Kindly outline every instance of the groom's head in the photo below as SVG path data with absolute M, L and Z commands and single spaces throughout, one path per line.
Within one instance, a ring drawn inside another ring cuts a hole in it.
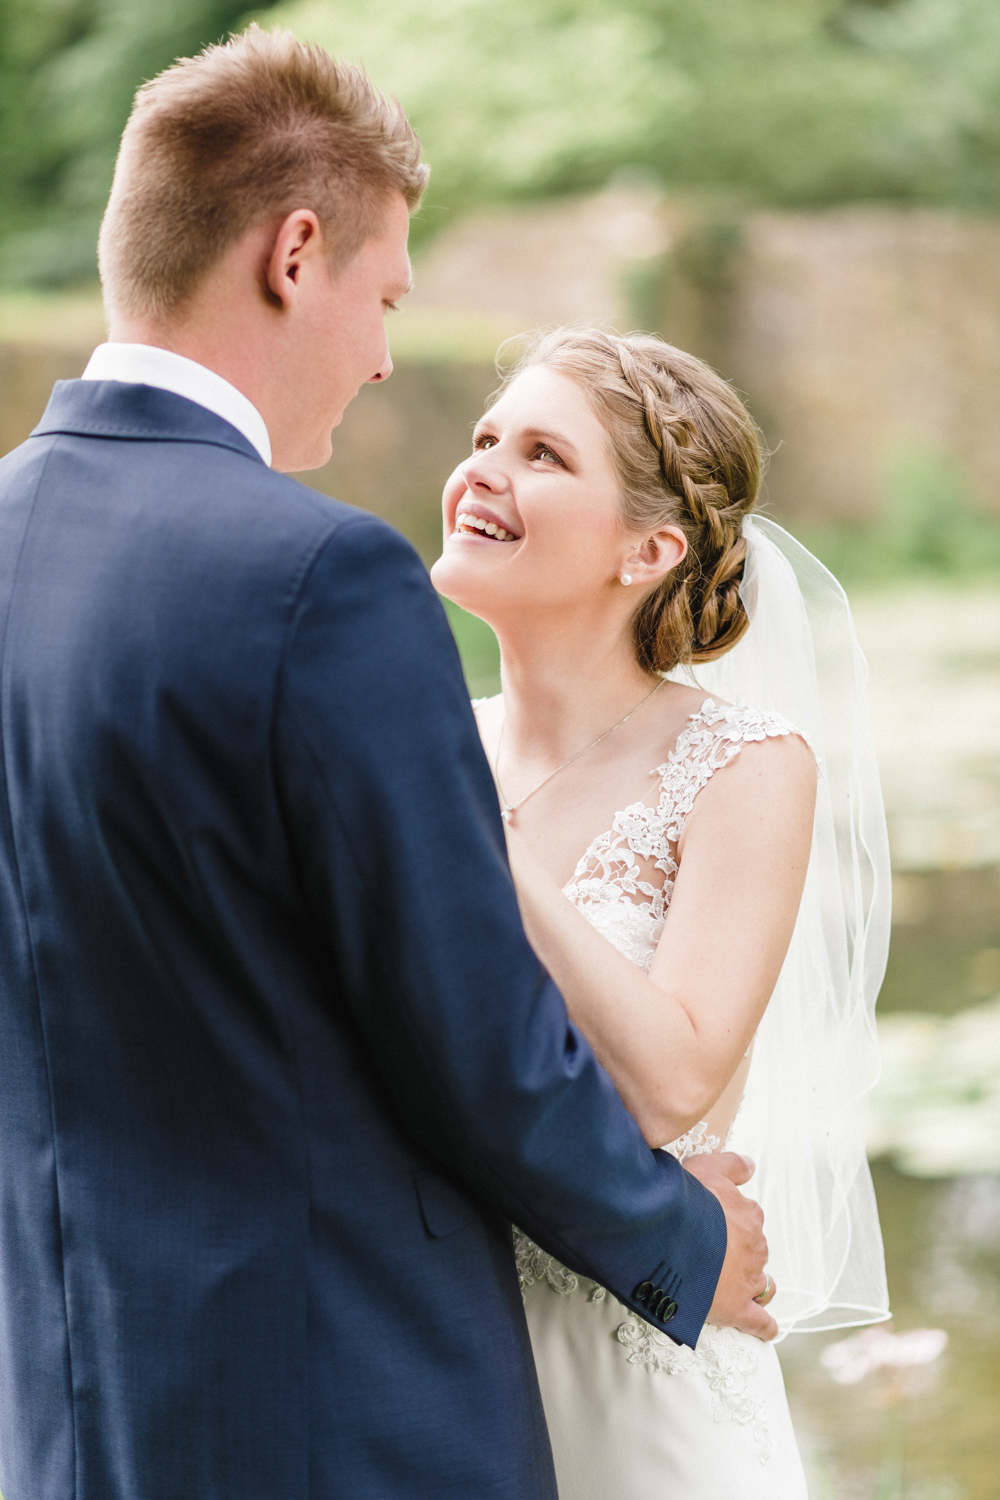
M 125 132 L 98 250 L 112 339 L 164 344 L 214 367 L 259 405 L 271 429 L 278 467 L 307 467 L 327 456 L 329 431 L 361 383 L 389 374 L 382 314 L 410 283 L 406 243 L 408 219 L 427 181 L 418 141 L 398 104 L 385 98 L 358 67 L 336 63 L 324 50 L 302 44 L 288 32 L 267 33 L 253 26 L 245 34 L 175 65 L 141 89 Z

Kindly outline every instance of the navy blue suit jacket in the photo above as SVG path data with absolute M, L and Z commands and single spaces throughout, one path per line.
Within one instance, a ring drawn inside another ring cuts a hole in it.
M 270 471 L 235 428 L 186 399 L 140 385 L 60 383 L 35 434 L 0 464 L 0 1482 L 7 1500 L 446 1500 L 553 1500 L 552 1468 L 512 1257 L 509 1221 L 641 1313 L 657 1307 L 675 1339 L 693 1344 L 713 1294 L 726 1240 L 719 1204 L 667 1155 L 650 1152 L 524 939 L 509 875 L 497 804 L 445 618 L 416 554 L 389 526 Z

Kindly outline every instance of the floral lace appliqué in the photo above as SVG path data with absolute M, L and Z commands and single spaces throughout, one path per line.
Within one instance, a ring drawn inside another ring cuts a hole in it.
M 734 759 L 745 743 L 797 733 L 792 725 L 776 714 L 746 707 L 720 707 L 710 697 L 687 722 L 666 762 L 650 773 L 661 782 L 657 806 L 636 802 L 616 815 L 611 829 L 594 840 L 580 860 L 564 893 L 600 932 L 640 968 L 648 969 L 662 930 L 678 868 L 675 850 L 696 797 L 716 772 Z M 648 875 L 660 871 L 661 882 L 645 878 L 639 860 L 646 861 Z
M 750 1428 L 762 1465 L 767 1463 L 771 1450 L 765 1403 L 751 1397 L 751 1382 L 759 1367 L 759 1350 L 755 1340 L 732 1329 L 705 1325 L 695 1350 L 674 1343 L 664 1334 L 633 1315 L 617 1331 L 618 1342 L 626 1349 L 628 1361 L 659 1374 L 674 1376 L 698 1374 L 706 1380 L 712 1392 L 714 1417 L 717 1422 L 727 1418 Z
M 701 1120 L 693 1128 L 663 1148 L 682 1163 L 693 1156 L 717 1152 L 723 1149 L 723 1140 L 718 1136 L 709 1133 L 707 1121 Z
M 586 1299 L 590 1302 L 603 1302 L 608 1294 L 604 1287 L 585 1278 L 581 1278 L 564 1266 L 554 1257 L 546 1253 L 526 1235 L 515 1227 L 514 1232 L 514 1252 L 522 1296 L 527 1288 L 537 1283 L 545 1283 L 554 1291 L 563 1296 L 573 1295 L 583 1285 L 590 1288 Z

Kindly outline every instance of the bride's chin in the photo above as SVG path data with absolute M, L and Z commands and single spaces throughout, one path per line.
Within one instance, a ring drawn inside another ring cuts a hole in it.
M 446 543 L 444 550 L 431 569 L 431 576 L 437 586 L 438 581 L 447 579 L 449 586 L 474 589 L 482 585 L 491 570 L 488 565 L 488 559 L 473 556 L 473 547 L 455 547 Z
M 454 602 L 459 603 L 469 595 L 476 592 L 474 581 L 470 576 L 472 570 L 460 564 L 446 551 L 430 568 L 430 578 L 437 591 Z
M 482 611 L 494 602 L 497 591 L 475 566 L 468 566 L 465 561 L 449 555 L 447 551 L 430 568 L 430 579 L 438 593 L 465 611 L 482 617 Z

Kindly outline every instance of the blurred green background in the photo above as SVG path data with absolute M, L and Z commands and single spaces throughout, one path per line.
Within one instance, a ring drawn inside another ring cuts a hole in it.
M 501 340 L 530 327 L 585 318 L 656 330 L 706 358 L 745 393 L 772 453 L 764 505 L 814 549 L 848 586 L 871 671 L 872 703 L 894 861 L 894 946 L 880 1006 L 887 1073 L 876 1100 L 872 1145 L 897 1327 L 944 1326 L 952 1341 L 923 1384 L 896 1396 L 876 1381 L 836 1388 L 817 1360 L 824 1339 L 793 1339 L 782 1349 L 815 1500 L 1000 1500 L 1000 551 L 1000 0 L 320 0 L 249 13 L 241 0 L 0 0 L 0 453 L 20 443 L 39 416 L 54 379 L 77 375 L 103 332 L 94 248 L 120 133 L 139 83 L 254 17 L 366 63 L 378 84 L 396 93 L 420 132 L 433 178 L 412 232 L 417 288 L 389 330 L 396 370 L 386 389 L 364 388 L 336 435 L 332 462 L 305 481 L 386 516 L 432 561 L 439 544 L 439 492 L 496 380 L 494 353 Z M 487 627 L 447 605 L 474 697 L 497 690 L 499 653 Z

